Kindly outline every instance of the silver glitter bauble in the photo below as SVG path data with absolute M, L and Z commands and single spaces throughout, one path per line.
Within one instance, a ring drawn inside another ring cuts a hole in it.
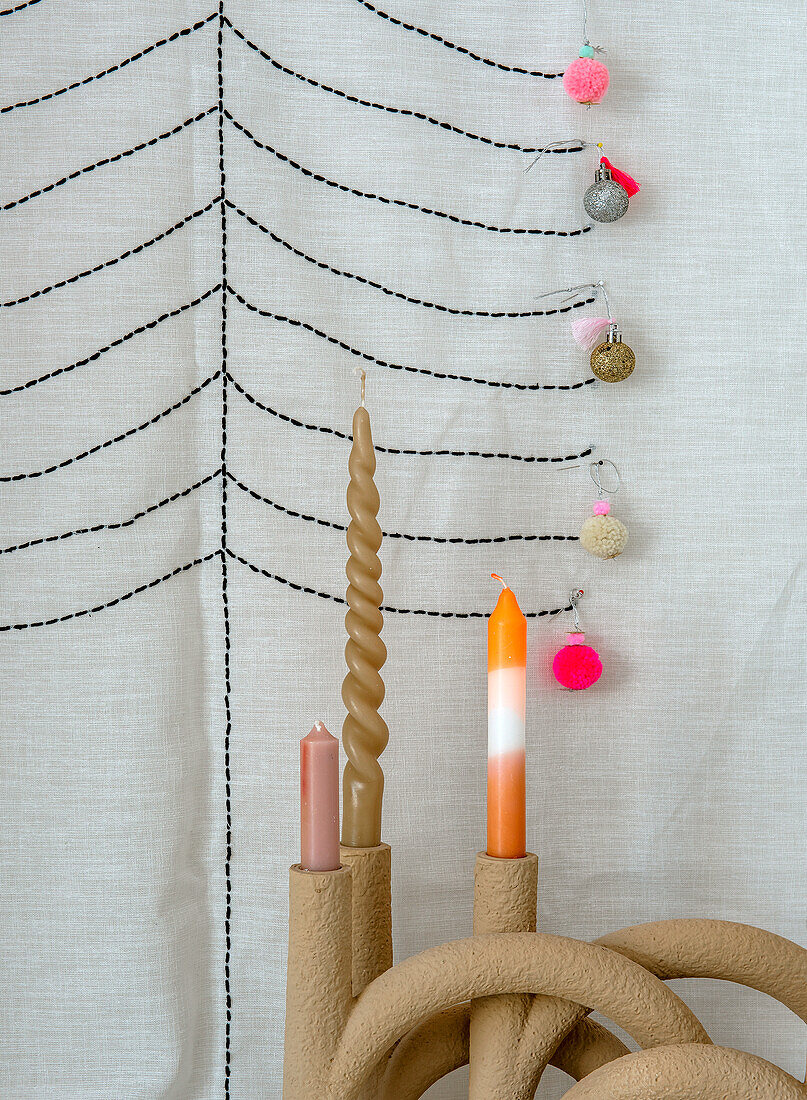
M 583 204 L 587 213 L 593 220 L 603 223 L 612 222 L 620 218 L 627 212 L 629 204 L 628 194 L 624 187 L 612 179 L 611 170 L 602 166 L 595 172 L 595 181 L 587 190 L 584 195 Z

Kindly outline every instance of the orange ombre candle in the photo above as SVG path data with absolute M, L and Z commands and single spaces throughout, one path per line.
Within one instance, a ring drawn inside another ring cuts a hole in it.
M 488 621 L 488 771 L 487 794 L 487 855 L 499 858 L 522 858 L 526 853 L 526 788 L 525 765 L 526 669 L 527 622 L 513 593 L 498 575 L 492 574 L 503 586 L 495 608 Z

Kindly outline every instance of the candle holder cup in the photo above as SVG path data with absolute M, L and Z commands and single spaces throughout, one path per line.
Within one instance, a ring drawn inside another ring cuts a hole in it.
M 474 936 L 430 948 L 392 967 L 390 848 L 342 849 L 343 866 L 332 872 L 308 872 L 294 866 L 290 873 L 290 918 L 283 1098 L 291 1100 L 417 1100 L 437 1079 L 470 1062 L 469 1100 L 532 1100 L 544 1069 L 552 1063 L 575 1080 L 565 1100 L 707 1100 L 728 1095 L 739 1100 L 806 1100 L 807 1086 L 760 1057 L 713 1045 L 701 1023 L 664 981 L 682 977 L 718 978 L 767 992 L 807 1023 L 807 950 L 767 931 L 726 921 L 685 918 L 630 927 L 589 943 L 536 931 L 537 857 L 501 861 L 480 853 L 475 864 Z M 596 1009 L 626 1031 L 642 1049 L 634 1054 L 606 1028 L 587 1018 Z

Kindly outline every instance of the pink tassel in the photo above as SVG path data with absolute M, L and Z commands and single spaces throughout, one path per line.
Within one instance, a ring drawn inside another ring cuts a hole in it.
M 640 191 L 640 186 L 634 179 L 614 167 L 604 155 L 599 163 L 611 171 L 613 179 L 622 186 L 630 197 L 636 194 Z
M 587 317 L 572 322 L 571 329 L 573 337 L 580 346 L 591 350 L 596 346 L 604 332 L 609 329 L 612 322 L 609 318 L 591 318 Z

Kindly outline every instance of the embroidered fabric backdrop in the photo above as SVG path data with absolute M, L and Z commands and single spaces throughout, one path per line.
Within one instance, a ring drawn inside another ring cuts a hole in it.
M 223 14 L 199 0 L 29 1 L 2 13 L 2 433 L 2 734 L 3 1094 L 23 1098 L 253 1098 L 280 1096 L 287 869 L 297 847 L 297 741 L 318 717 L 341 730 L 346 460 L 358 361 L 366 365 L 381 492 L 388 665 L 385 837 L 394 847 L 397 957 L 470 930 L 473 854 L 484 842 L 485 622 L 460 616 L 493 607 L 492 568 L 506 576 L 527 611 L 557 609 L 580 584 L 584 626 L 606 662 L 602 683 L 578 697 L 549 685 L 544 658 L 562 638 L 568 616 L 533 619 L 529 725 L 529 844 L 542 856 L 541 927 L 586 939 L 629 923 L 687 914 L 742 919 L 805 943 L 803 620 L 803 306 L 793 231 L 804 183 L 792 122 L 805 90 L 782 73 L 802 4 L 739 0 L 711 11 L 694 1 L 593 4 L 590 37 L 609 46 L 612 92 L 590 113 L 568 101 L 558 82 L 490 66 L 386 19 L 360 0 L 226 0 Z M 504 64 L 559 73 L 576 54 L 582 31 L 577 0 L 392 1 L 382 10 Z M 803 1070 L 804 1036 L 778 1006 L 733 986 L 678 984 L 717 1041 L 761 1052 L 795 1073 Z M 603 278 L 639 366 L 624 386 L 587 385 L 586 356 L 570 341 L 569 320 L 601 309 L 534 317 L 484 316 L 553 308 L 540 292 Z M 588 454 L 617 462 L 625 482 L 614 508 L 632 534 L 623 558 L 601 564 L 573 542 L 494 538 L 576 534 L 595 497 L 586 469 L 524 459 Z M 580 198 L 593 173 L 591 152 L 548 155 L 526 176 L 527 148 L 576 136 L 605 142 L 608 154 L 645 185 L 624 221 L 585 233 Z M 491 226 L 566 230 L 567 236 L 501 233 Z M 462 1096 L 460 1074 L 429 1095 Z M 546 1097 L 561 1095 L 559 1075 L 547 1078 Z

